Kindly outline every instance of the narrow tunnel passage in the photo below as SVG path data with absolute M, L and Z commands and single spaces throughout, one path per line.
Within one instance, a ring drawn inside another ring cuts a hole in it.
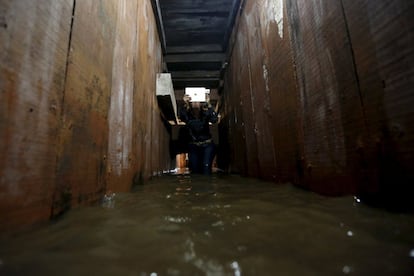
M 174 135 L 180 126 L 167 120 L 156 95 L 156 80 L 160 73 L 171 73 L 176 106 L 181 107 L 184 86 L 207 86 L 216 97 L 215 101 L 220 103 L 220 123 L 215 126 L 217 148 L 216 167 L 231 179 L 229 184 L 216 173 L 201 196 L 212 201 L 211 193 L 217 190 L 225 197 L 221 210 L 230 211 L 230 221 L 221 221 L 227 225 L 240 215 L 239 210 L 226 210 L 227 199 L 237 206 L 238 188 L 233 182 L 262 184 L 260 180 L 268 181 L 272 200 L 263 200 L 270 210 L 256 210 L 264 231 L 247 237 L 265 244 L 269 229 L 278 228 L 273 220 L 283 220 L 278 215 L 278 193 L 286 189 L 294 190 L 293 199 L 305 196 L 299 188 L 309 191 L 308 197 L 315 196 L 350 216 L 367 215 L 352 227 L 369 234 L 354 244 L 359 248 L 378 238 L 378 246 L 395 253 L 383 265 L 384 270 L 404 274 L 412 268 L 412 237 L 406 233 L 411 226 L 414 203 L 414 156 L 413 25 L 414 4 L 407 0 L 349 1 L 260 0 L 182 1 L 153 0 L 53 1 L 5 0 L 0 4 L 0 234 L 50 223 L 50 219 L 63 218 L 53 227 L 72 227 L 71 217 L 88 211 L 87 205 L 98 213 L 104 210 L 100 204 L 105 195 L 118 194 L 120 206 L 150 198 L 152 188 L 158 195 L 151 200 L 166 200 L 161 187 L 181 188 L 180 176 L 158 179 L 158 175 L 178 167 L 176 155 L 180 150 Z M 192 265 L 203 272 L 236 273 L 238 268 L 249 271 L 245 263 L 230 259 L 201 258 L 193 252 Z M 358 273 L 359 265 L 340 262 L 336 268 L 339 274 Z M 352 196 L 379 209 L 352 206 Z M 180 229 L 193 233 L 203 222 L 195 219 L 196 224 Z M 262 254 L 264 260 L 252 259 L 259 264 L 281 256 Z M 341 231 L 336 219 L 333 239 L 343 239 L 335 231 Z M 254 255 L 261 248 L 250 245 L 248 254 Z M 53 232 L 68 240 L 73 233 Z M 5 256 L 0 256 L 0 271 L 7 263 Z M 190 206 L 197 206 L 192 197 L 199 198 L 190 192 Z M 315 246 L 305 242 L 306 251 Z M 303 206 L 311 208 L 313 198 Z M 241 180 L 235 180 L 232 175 L 242 175 Z M 386 217 L 382 222 L 376 219 L 382 214 Z M 268 241 L 276 251 L 275 240 Z M 201 35 L 204 30 L 209 35 L 207 39 Z M 294 227 L 296 221 L 282 227 Z M 392 267 L 401 263 L 401 271 Z M 242 203 L 244 196 L 244 189 L 239 196 Z M 282 247 L 288 252 L 297 248 Z M 325 209 L 331 222 L 332 213 Z M 141 192 L 128 194 L 133 189 Z M 189 40 L 180 40 L 180 34 Z

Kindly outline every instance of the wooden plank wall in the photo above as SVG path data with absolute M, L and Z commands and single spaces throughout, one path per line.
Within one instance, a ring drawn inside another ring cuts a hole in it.
M 274 18 L 286 18 L 286 10 L 271 1 L 247 1 L 244 7 L 237 30 L 233 34 L 234 46 L 228 69 L 226 73 L 225 86 L 223 94 L 225 99 L 223 124 L 228 125 L 230 151 L 229 166 L 231 171 L 240 173 L 247 176 L 258 177 L 279 182 L 292 181 L 292 175 L 295 169 L 295 157 L 299 155 L 297 151 L 297 101 L 295 78 L 293 68 L 291 44 L 286 20 L 279 21 Z
M 366 131 L 356 138 L 358 161 L 357 175 L 359 180 L 358 191 L 367 197 L 378 194 L 381 201 L 388 201 L 395 205 L 403 208 L 407 205 L 413 206 L 414 184 L 414 49 L 414 3 L 408 0 L 390 1 L 355 1 L 342 0 L 343 9 L 349 31 L 350 42 L 354 54 L 355 70 L 357 78 Z
M 57 153 L 59 146 L 59 134 L 63 107 L 62 102 L 64 92 L 67 56 L 70 32 L 73 1 L 56 0 L 52 6 L 48 0 L 32 1 L 28 0 L 13 1 L 1 1 L 0 8 L 0 19 L 1 23 L 0 36 L 0 140 L 0 228 L 15 224 L 24 223 L 30 224 L 50 216 L 55 186 L 59 181 L 55 173 L 57 165 Z
M 56 186 L 52 214 L 56 215 L 74 205 L 98 199 L 105 189 L 105 174 L 108 143 L 108 112 L 110 104 L 113 60 L 113 55 L 116 33 L 116 15 L 117 7 L 109 1 L 92 2 L 88 1 L 77 1 L 74 11 L 74 18 L 68 60 L 65 91 L 63 103 L 63 112 L 61 134 L 59 143 L 61 147 L 59 153 L 57 175 L 59 181 Z
M 312 2 L 290 1 L 287 6 L 289 13 L 288 17 L 295 25 L 291 27 L 292 33 L 292 44 L 297 76 L 299 118 L 302 131 L 299 141 L 304 145 L 302 155 L 304 159 L 304 181 L 303 185 L 319 192 L 338 194 L 345 192 L 354 192 L 355 181 L 352 166 L 353 161 L 349 157 L 350 151 L 353 151 L 354 130 L 358 129 L 364 132 L 361 107 L 359 103 L 357 83 L 352 60 L 352 54 L 341 6 L 341 1 L 320 1 Z
M 98 201 L 106 191 L 129 191 L 134 184 L 142 183 L 161 171 L 170 169 L 169 135 L 160 117 L 155 95 L 155 76 L 161 70 L 162 58 L 160 45 L 150 1 L 127 0 L 81 1 L 19 1 L 2 1 L 0 5 L 0 56 L 0 137 L 0 226 L 4 228 L 44 221 L 78 205 L 88 204 Z
M 291 181 L 301 186 L 321 193 L 333 195 L 348 194 L 358 194 L 383 200 L 388 193 L 405 202 L 412 201 L 414 165 L 414 127 L 412 106 L 414 102 L 413 23 L 414 3 L 404 0 L 356 1 L 340 0 L 331 1 L 279 0 L 247 0 L 233 36 L 235 43 L 225 81 L 224 95 L 225 101 L 223 124 L 228 125 L 228 139 L 231 146 L 229 168 L 233 171 L 252 176 L 279 181 Z

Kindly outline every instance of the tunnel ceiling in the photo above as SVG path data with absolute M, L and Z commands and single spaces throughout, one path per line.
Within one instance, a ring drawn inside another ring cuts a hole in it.
M 193 87 L 198 86 L 210 88 L 219 88 L 227 58 L 226 57 L 227 48 L 234 23 L 237 14 L 240 6 L 241 0 L 153 0 L 152 3 L 156 15 L 159 32 L 163 49 L 164 58 L 167 72 L 171 73 L 175 89 L 181 89 L 185 87 Z

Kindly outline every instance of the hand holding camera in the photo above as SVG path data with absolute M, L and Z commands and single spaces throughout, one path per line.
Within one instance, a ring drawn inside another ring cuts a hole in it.
M 189 110 L 190 109 L 190 105 L 191 97 L 188 95 L 184 95 L 183 100 L 184 102 L 184 106 L 186 110 Z

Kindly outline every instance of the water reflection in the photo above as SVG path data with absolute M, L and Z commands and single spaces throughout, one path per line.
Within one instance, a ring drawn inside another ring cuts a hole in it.
M 114 275 L 414 275 L 414 219 L 411 215 L 392 213 L 367 207 L 353 197 L 328 198 L 298 189 L 290 185 L 278 185 L 232 176 L 214 176 L 210 177 L 181 175 L 157 177 L 149 184 L 137 187 L 132 193 L 109 195 L 99 205 L 71 211 L 59 221 L 37 229 L 29 233 L 23 233 L 0 240 L 0 275 L 84 275 L 89 274 Z

